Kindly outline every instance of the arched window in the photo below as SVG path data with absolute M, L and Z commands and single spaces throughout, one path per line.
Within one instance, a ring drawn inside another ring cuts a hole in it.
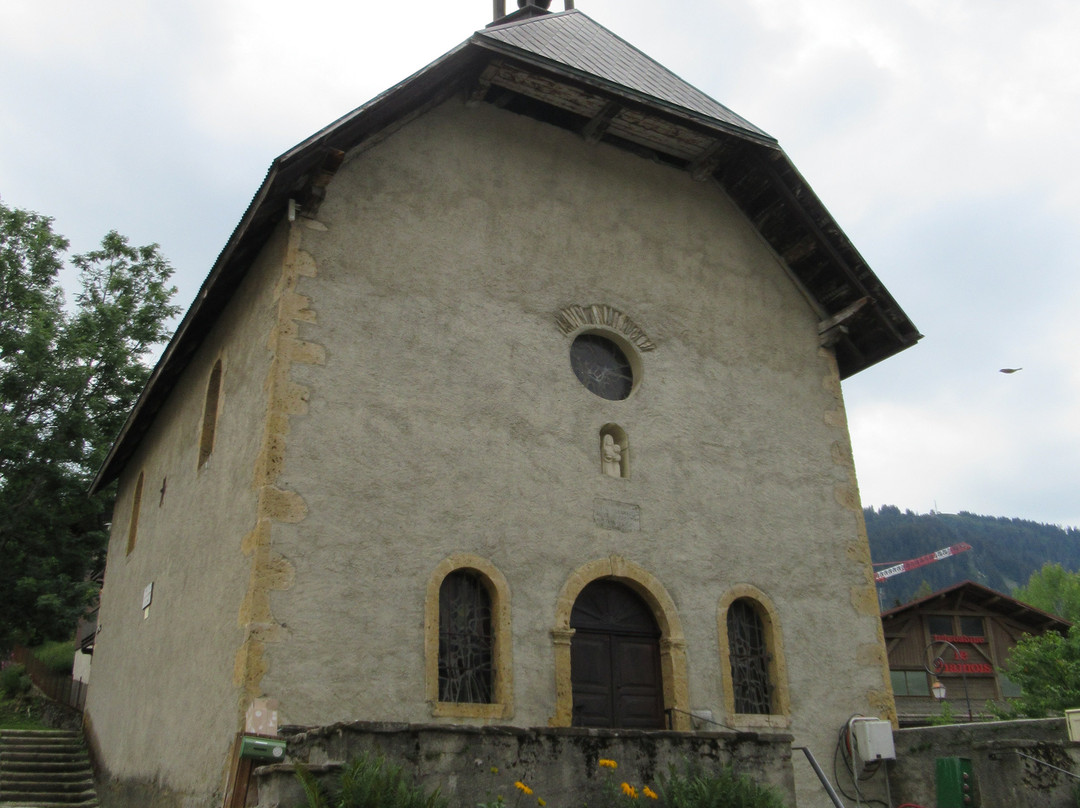
M 773 686 L 769 674 L 770 657 L 763 622 L 753 602 L 743 597 L 733 602 L 727 611 L 727 626 L 733 695 L 736 713 L 759 714 L 771 714 Z
M 207 385 L 199 447 L 198 468 L 202 468 L 206 463 L 213 452 L 220 397 L 222 370 L 222 363 L 220 357 L 213 366 Z
M 429 580 L 425 611 L 426 693 L 434 716 L 486 718 L 504 718 L 512 716 L 512 670 L 509 591 L 504 576 L 489 562 L 474 555 L 462 554 L 447 559 L 439 564 Z
M 456 570 L 445 577 L 440 588 L 439 605 L 439 650 L 438 654 L 439 700 L 445 702 L 468 703 L 489 703 L 493 702 L 494 666 L 494 637 L 492 619 L 491 599 L 480 576 L 472 570 Z
M 744 584 L 734 587 L 721 601 L 718 612 L 718 625 L 720 636 L 721 671 L 724 684 L 725 707 L 730 721 L 737 726 L 788 726 L 789 704 L 786 668 L 784 660 L 782 636 L 775 608 L 769 598 L 754 586 Z
M 137 537 L 138 524 L 144 480 L 144 473 L 140 472 L 136 483 L 132 500 L 132 507 L 127 539 L 126 554 L 130 554 L 133 550 L 135 546 Z

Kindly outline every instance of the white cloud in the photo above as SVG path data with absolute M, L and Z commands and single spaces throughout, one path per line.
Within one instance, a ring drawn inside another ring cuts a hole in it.
M 655 4 L 637 0 L 577 0 L 583 11 L 778 138 L 790 156 L 927 338 L 925 343 L 850 380 L 845 385 L 861 486 L 867 502 L 920 509 L 967 510 L 1080 524 L 1075 466 L 1080 450 L 1080 285 L 1074 259 L 1080 250 L 1080 47 L 1080 5 L 1068 0 L 898 0 L 888 3 L 863 0 L 722 0 Z M 135 0 L 0 0 L 0 192 L 5 202 L 56 215 L 58 229 L 84 251 L 113 226 L 140 242 L 159 241 L 178 266 L 184 304 L 191 298 L 276 154 L 435 59 L 488 22 L 489 4 L 311 2 L 303 7 L 274 0 L 180 0 L 167 4 Z M 1009 363 L 1026 367 L 1012 378 L 995 373 Z

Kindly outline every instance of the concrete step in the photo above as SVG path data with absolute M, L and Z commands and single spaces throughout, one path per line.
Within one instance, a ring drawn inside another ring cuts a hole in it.
M 60 794 L 80 793 L 94 788 L 94 782 L 91 778 L 83 777 L 76 780 L 68 779 L 59 779 L 55 777 L 36 779 L 27 779 L 21 778 L 14 780 L 5 777 L 0 782 L 0 798 L 8 798 L 15 799 L 18 794 L 28 794 L 32 797 L 45 792 L 53 792 Z
M 2 730 L 0 734 L 0 808 L 99 808 L 90 765 L 80 733 L 63 731 Z

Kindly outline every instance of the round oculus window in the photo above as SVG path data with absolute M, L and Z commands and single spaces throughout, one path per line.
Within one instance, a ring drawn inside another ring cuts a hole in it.
M 598 334 L 580 334 L 573 342 L 570 351 L 572 369 L 580 382 L 589 390 L 600 397 L 610 400 L 624 400 L 629 396 L 633 386 L 633 372 L 631 364 L 622 348 L 612 340 Z

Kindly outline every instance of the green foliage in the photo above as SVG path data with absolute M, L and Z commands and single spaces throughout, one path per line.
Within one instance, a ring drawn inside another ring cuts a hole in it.
M 402 767 L 388 763 L 383 757 L 364 754 L 348 763 L 339 774 L 334 785 L 328 788 L 317 780 L 307 769 L 300 765 L 296 766 L 296 774 L 304 788 L 308 808 L 446 808 L 447 800 L 439 795 L 438 790 L 428 794 L 407 779 Z
M 1012 595 L 1016 599 L 1074 623 L 1080 623 L 1080 573 L 1067 571 L 1060 564 L 1048 562 L 1038 571 L 1031 575 L 1026 586 L 1019 587 L 1013 590 Z
M 22 664 L 10 664 L 0 672 L 0 694 L 7 699 L 15 699 L 30 691 L 31 681 Z
M 37 730 L 50 728 L 41 720 L 42 710 L 42 701 L 25 693 L 13 699 L 0 698 L 0 729 L 33 729 Z M 24 683 L 27 689 L 31 686 L 27 676 Z
M 51 641 L 30 650 L 34 655 L 52 674 L 70 675 L 72 671 L 75 651 L 75 643 L 69 639 L 64 641 Z
M 661 777 L 660 788 L 660 797 L 665 808 L 785 808 L 785 803 L 777 793 L 768 787 L 759 784 L 746 775 L 739 775 L 729 768 L 725 768 L 715 773 L 707 773 L 698 766 L 687 766 L 683 771 L 672 769 L 667 777 Z
M 928 720 L 929 725 L 934 726 L 942 726 L 951 725 L 956 723 L 955 715 L 949 702 L 947 701 L 942 701 L 941 706 L 941 710 L 939 714 L 935 716 L 930 716 Z
M 936 513 L 920 514 L 890 506 L 883 506 L 877 510 L 868 507 L 864 512 L 872 557 L 875 562 L 896 562 L 918 557 L 960 542 L 970 543 L 973 550 L 921 568 L 917 571 L 895 576 L 879 585 L 883 603 L 890 606 L 910 602 L 924 579 L 933 592 L 966 580 L 971 580 L 1003 593 L 1009 593 L 1050 560 L 1061 564 L 1066 569 L 1080 569 L 1080 529 L 1041 524 L 1025 520 L 982 516 L 964 512 L 953 514 Z
M 1021 697 L 1008 700 L 1006 706 L 992 708 L 999 718 L 1016 718 L 1021 717 L 1038 718 L 1061 714 L 1064 710 L 1080 707 L 1080 627 L 1073 626 L 1065 637 L 1052 631 L 1038 637 L 1025 635 L 1010 652 L 1005 671 L 1011 681 L 1021 687 Z
M 99 249 L 70 259 L 79 272 L 81 287 L 71 308 L 66 307 L 58 276 L 69 242 L 52 231 L 49 217 L 0 205 L 0 359 L 0 558 L 0 650 L 19 642 L 27 645 L 70 636 L 76 620 L 97 592 L 88 575 L 102 566 L 113 493 L 110 489 L 87 497 L 88 487 L 149 374 L 143 358 L 168 335 L 166 324 L 178 311 L 169 301 L 176 290 L 167 284 L 173 270 L 154 245 L 134 247 L 114 231 L 105 236 Z

